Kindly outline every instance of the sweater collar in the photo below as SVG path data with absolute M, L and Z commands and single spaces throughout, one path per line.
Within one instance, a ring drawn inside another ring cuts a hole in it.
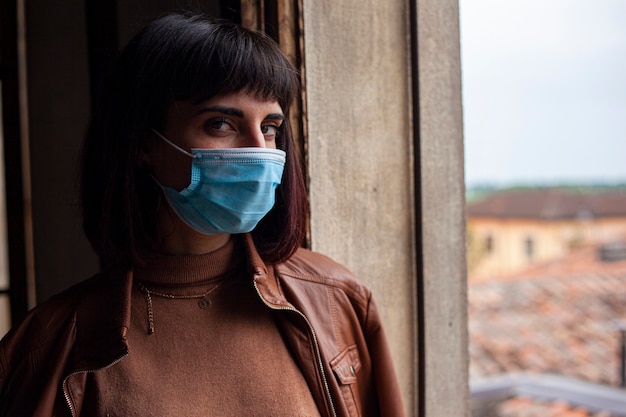
M 135 267 L 133 271 L 133 279 L 147 284 L 161 286 L 186 286 L 206 282 L 223 276 L 237 269 L 244 259 L 244 250 L 241 242 L 236 235 L 227 241 L 225 245 L 209 253 L 200 255 L 177 255 L 155 254 L 147 258 L 144 265 Z
M 75 362 L 77 370 L 93 370 L 108 366 L 128 353 L 127 333 L 130 326 L 132 288 L 135 270 L 131 269 L 127 272 L 108 273 L 104 272 L 93 278 L 94 291 L 85 291 L 80 301 L 76 317 L 76 341 Z M 243 234 L 240 239 L 231 239 L 233 247 L 223 248 L 224 252 L 211 255 L 206 259 L 201 259 L 204 255 L 194 259 L 184 256 L 179 259 L 170 259 L 166 260 L 170 267 L 179 263 L 203 264 L 212 256 L 237 257 L 236 252 L 243 250 L 247 264 L 247 269 L 260 297 L 270 308 L 281 308 L 290 306 L 285 299 L 273 267 L 265 265 L 258 253 L 250 234 Z M 188 279 L 194 280 L 199 276 L 193 273 Z

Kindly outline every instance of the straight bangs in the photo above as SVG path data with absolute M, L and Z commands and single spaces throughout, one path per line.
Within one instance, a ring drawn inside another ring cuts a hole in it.
M 222 23 L 219 31 L 213 31 L 207 36 L 190 36 L 188 44 L 181 49 L 181 55 L 177 60 L 180 66 L 174 73 L 172 89 L 174 100 L 191 100 L 202 101 L 218 95 L 241 92 L 247 92 L 265 101 L 276 100 L 284 112 L 288 111 L 297 91 L 297 75 L 295 69 L 273 41 L 263 33 L 250 31 L 234 24 Z M 206 21 L 202 21 L 202 30 L 207 31 Z

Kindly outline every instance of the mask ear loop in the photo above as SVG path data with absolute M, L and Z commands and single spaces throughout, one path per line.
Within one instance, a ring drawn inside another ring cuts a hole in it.
M 196 158 L 199 156 L 195 154 L 193 154 L 180 147 L 171 141 L 169 140 L 157 131 L 156 130 L 152 128 L 151 130 L 158 136 L 167 143 L 176 149 L 192 158 Z

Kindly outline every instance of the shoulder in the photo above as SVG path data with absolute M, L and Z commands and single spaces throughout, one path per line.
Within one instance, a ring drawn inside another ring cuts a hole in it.
M 48 357 L 53 357 L 55 352 L 59 350 L 58 346 L 65 340 L 71 340 L 74 333 L 76 321 L 76 312 L 80 298 L 76 290 L 72 288 L 62 292 L 30 310 L 22 321 L 14 326 L 0 341 L 0 392 L 4 395 L 6 390 L 13 385 L 20 384 L 24 381 L 36 381 L 44 378 L 41 372 L 47 367 Z
M 54 296 L 32 309 L 21 322 L 12 328 L 0 341 L 0 415 L 14 415 L 19 408 L 21 415 L 32 415 L 32 411 L 46 399 L 54 395 L 63 375 L 73 366 L 77 351 L 75 343 L 80 332 L 80 312 L 84 305 L 91 303 L 107 284 L 107 280 L 98 275 L 71 287 Z
M 349 269 L 328 257 L 324 255 L 306 249 L 300 248 L 290 259 L 283 263 L 276 266 L 277 274 L 284 280 L 285 278 L 298 280 L 301 284 L 311 287 L 316 286 L 328 287 L 346 293 L 350 298 L 354 298 L 363 303 L 367 303 L 371 296 L 371 292 Z
M 99 297 L 112 282 L 105 277 L 98 274 L 63 291 L 38 305 L 28 312 L 24 319 L 10 330 L 0 341 L 0 359 L 4 368 L 5 362 L 14 362 L 19 357 L 26 357 L 35 351 L 45 351 L 47 346 L 53 346 L 59 343 L 59 338 L 72 332 L 76 325 L 77 317 L 82 305 L 90 303 L 93 298 Z
M 80 301 L 80 293 L 77 289 L 81 284 L 67 289 L 36 306 L 28 312 L 23 320 L 12 328 L 2 340 L 1 346 L 4 348 L 9 341 L 31 347 L 35 349 L 40 345 L 44 345 L 58 333 L 60 328 L 75 320 L 74 314 Z

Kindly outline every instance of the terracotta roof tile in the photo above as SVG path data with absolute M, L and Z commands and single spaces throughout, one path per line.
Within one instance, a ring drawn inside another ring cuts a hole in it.
M 617 387 L 620 381 L 619 331 L 615 322 L 626 319 L 626 272 L 601 272 L 535 276 L 528 280 L 518 279 L 511 280 L 470 283 L 469 290 L 470 379 L 478 379 L 498 375 L 522 372 L 531 372 L 541 374 L 556 374 Z M 609 417 L 610 414 L 595 413 L 558 404 L 526 398 L 515 398 L 502 402 L 491 417 L 558 416 L 578 416 Z
M 485 198 L 467 205 L 467 216 L 474 217 L 524 218 L 535 219 L 557 219 L 619 217 L 626 216 L 626 190 L 621 190 L 597 192 L 584 192 L 561 188 L 534 188 L 530 189 L 514 189 L 497 191 L 490 194 Z

